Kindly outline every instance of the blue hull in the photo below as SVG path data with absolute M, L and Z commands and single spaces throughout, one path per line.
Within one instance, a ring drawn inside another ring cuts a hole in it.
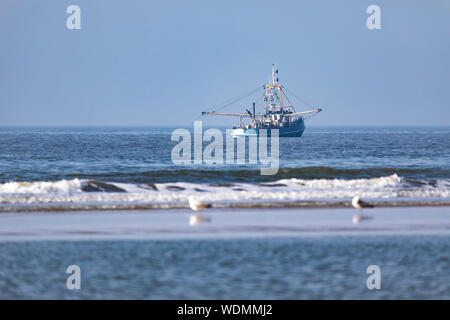
M 279 130 L 279 137 L 301 137 L 305 129 L 304 120 L 300 120 L 288 127 L 284 127 L 274 128 Z M 233 129 L 231 135 L 235 137 L 242 136 L 259 136 L 259 129 L 253 129 L 239 128 L 237 129 Z M 271 134 L 271 129 L 267 128 L 267 135 L 270 136 Z

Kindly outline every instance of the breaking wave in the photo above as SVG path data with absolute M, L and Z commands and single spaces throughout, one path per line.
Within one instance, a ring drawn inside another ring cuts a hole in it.
M 113 181 L 129 183 L 144 183 L 151 181 L 154 183 L 177 182 L 189 182 L 202 183 L 219 182 L 223 183 L 228 182 L 268 182 L 273 180 L 273 177 L 260 175 L 260 168 L 235 168 L 231 169 L 195 168 L 171 169 L 164 169 L 144 171 L 128 172 L 111 172 L 104 174 L 83 174 L 77 173 L 67 174 L 65 178 L 93 179 L 99 181 Z M 293 178 L 310 179 L 344 179 L 373 178 L 393 175 L 396 174 L 403 177 L 417 179 L 425 179 L 431 177 L 437 177 L 450 178 L 450 171 L 442 168 L 404 168 L 380 167 L 358 168 L 339 168 L 324 166 L 306 166 L 308 167 L 294 168 L 285 167 L 278 170 L 277 179 L 288 179 Z
M 200 201 L 211 202 L 215 207 L 254 206 L 335 206 L 346 205 L 353 196 L 358 195 L 381 205 L 416 204 L 450 204 L 450 181 L 446 179 L 411 179 L 392 174 L 392 175 L 370 178 L 348 179 L 308 179 L 290 178 L 267 182 L 240 183 L 200 183 L 184 182 L 148 183 L 118 183 L 76 178 L 70 180 L 26 182 L 11 182 L 0 184 L 0 211 L 62 210 L 133 209 L 170 208 L 187 207 L 187 198 L 194 194 Z

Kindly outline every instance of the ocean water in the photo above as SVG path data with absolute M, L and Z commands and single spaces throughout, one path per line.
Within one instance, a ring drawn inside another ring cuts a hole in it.
M 0 242 L 0 299 L 202 299 L 450 299 L 448 207 L 393 208 L 400 204 L 450 205 L 450 128 L 307 128 L 303 137 L 280 139 L 280 168 L 277 175 L 263 176 L 258 165 L 174 165 L 171 160 L 171 149 L 177 144 L 170 139 L 173 128 L 0 128 L 0 212 L 2 238 Z M 253 210 L 238 207 L 346 206 L 356 193 L 367 200 L 389 207 L 375 209 L 369 214 L 374 218 L 359 225 L 351 224 L 353 211 L 346 209 L 301 210 L 297 208 Z M 210 210 L 212 223 L 197 228 L 188 226 L 188 210 L 164 210 L 187 206 L 187 198 L 192 195 L 223 209 Z M 65 268 L 74 264 L 80 266 L 82 275 L 82 290 L 67 290 Z M 367 290 L 368 265 L 378 265 L 381 269 L 381 290 Z M 159 208 L 163 210 L 143 212 L 129 209 Z M 120 211 L 97 211 L 95 210 L 124 209 Z M 40 214 L 34 211 L 59 211 Z
M 211 165 L 175 165 L 171 160 L 171 150 L 178 143 L 170 140 L 173 128 L 113 128 L 75 128 L 0 128 L 0 211 L 24 211 L 47 210 L 162 208 L 186 207 L 188 196 L 193 195 L 217 206 L 302 205 L 316 206 L 347 205 L 349 200 L 357 194 L 371 201 L 386 205 L 405 204 L 450 204 L 450 127 L 422 127 L 406 128 L 376 127 L 307 127 L 302 138 L 280 138 L 280 169 L 276 175 L 260 175 L 260 166 L 247 164 Z
M 56 241 L 0 242 L 0 299 L 214 299 L 450 299 L 450 254 L 449 235 L 405 235 L 400 236 L 341 236 L 262 238 L 254 239 L 222 239 L 171 241 Z M 81 290 L 68 290 L 66 286 L 66 267 L 75 264 L 81 268 Z M 381 290 L 369 290 L 365 285 L 369 276 L 366 272 L 368 265 L 378 265 L 381 271 Z

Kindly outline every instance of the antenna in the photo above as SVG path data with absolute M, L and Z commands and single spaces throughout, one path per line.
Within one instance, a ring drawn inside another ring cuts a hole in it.
M 279 77 L 277 76 L 279 72 L 275 65 L 276 64 L 272 64 L 272 85 L 274 85 L 279 82 Z
M 276 76 L 274 75 L 279 71 L 275 69 L 275 65 L 273 63 L 272 65 L 272 85 L 275 85 Z

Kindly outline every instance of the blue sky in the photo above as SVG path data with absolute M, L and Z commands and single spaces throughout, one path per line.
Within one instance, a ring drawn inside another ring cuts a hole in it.
M 0 7 L 0 126 L 33 125 L 109 125 L 140 126 L 163 125 L 188 126 L 202 111 L 230 98 L 251 90 L 268 81 L 272 62 L 278 64 L 281 81 L 298 96 L 325 111 L 307 122 L 311 125 L 450 125 L 450 2 L 446 0 L 299 1 L 149 1 L 75 0 L 67 1 L 41 0 L 37 1 L 1 0 Z M 382 30 L 368 30 L 366 26 L 366 8 L 372 4 L 380 5 Z M 71 3 L 81 7 L 81 30 L 67 30 L 66 25 L 66 9 Z M 230 125 L 239 119 L 208 117 L 203 119 L 207 125 Z M 249 99 L 224 110 L 237 113 L 250 105 Z M 291 100 L 298 110 L 308 109 L 291 96 Z

